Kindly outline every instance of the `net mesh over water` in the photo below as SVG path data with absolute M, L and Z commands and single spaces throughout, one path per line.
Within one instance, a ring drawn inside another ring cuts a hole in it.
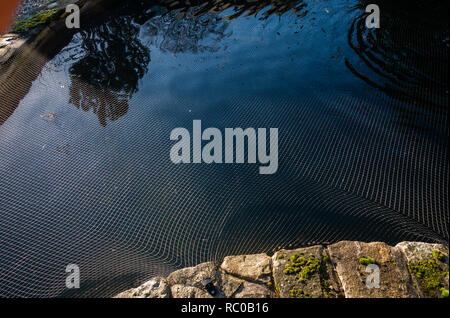
M 448 93 L 445 88 L 448 83 L 448 32 L 426 24 L 411 26 L 410 17 L 386 16 L 381 30 L 364 29 L 363 2 L 337 0 L 335 4 L 291 1 L 287 7 L 276 1 L 267 1 L 253 7 L 251 3 L 222 1 L 192 9 L 182 3 L 153 7 L 146 3 L 144 8 L 119 8 L 122 14 L 81 31 L 52 54 L 33 53 L 33 62 L 0 85 L 0 297 L 111 296 L 157 275 L 164 275 L 176 269 L 206 261 L 220 261 L 225 255 L 268 252 L 276 249 L 349 240 L 397 242 L 407 240 L 447 242 L 448 238 Z M 258 164 L 172 164 L 169 154 L 173 143 L 169 138 L 171 130 L 179 126 L 192 130 L 192 120 L 201 118 L 203 127 L 279 128 L 279 166 L 276 175 L 259 175 Z M 67 264 L 78 264 L 81 272 L 81 289 L 69 290 L 65 285 Z M 271 7 L 271 14 L 244 17 L 245 13 L 255 13 Z M 404 30 L 414 30 L 416 37 Z

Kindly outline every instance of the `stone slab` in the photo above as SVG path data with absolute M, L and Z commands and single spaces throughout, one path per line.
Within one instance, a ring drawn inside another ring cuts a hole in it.
M 267 254 L 262 253 L 262 254 L 243 255 L 233 256 L 229 256 L 225 257 L 221 267 L 222 270 L 232 275 L 243 279 L 261 283 L 265 284 L 271 281 L 271 258 Z
M 418 290 L 420 297 L 425 297 L 442 298 L 445 294 L 444 290 L 446 290 L 448 295 L 449 285 L 449 248 L 441 244 L 437 244 L 420 242 L 401 242 L 395 246 L 403 252 L 407 260 L 409 270 L 413 281 Z
M 285 298 L 313 298 L 330 297 L 335 298 L 341 295 L 339 283 L 336 276 L 333 271 L 331 262 L 326 251 L 321 245 L 291 250 L 281 250 L 275 253 L 272 258 L 273 262 L 273 276 L 275 287 L 280 297 Z
M 119 294 L 113 298 L 170 298 L 171 296 L 170 286 L 168 284 L 165 278 L 159 277 L 155 277 L 136 288 L 130 289 Z
M 408 271 L 406 258 L 399 249 L 380 242 L 367 243 L 352 241 L 342 241 L 328 247 L 330 257 L 335 267 L 343 289 L 346 298 L 414 298 L 419 296 L 417 290 L 414 286 Z M 378 284 L 374 278 L 379 275 L 379 280 Z M 372 259 L 375 264 L 370 264 Z M 374 265 L 378 270 L 374 270 Z

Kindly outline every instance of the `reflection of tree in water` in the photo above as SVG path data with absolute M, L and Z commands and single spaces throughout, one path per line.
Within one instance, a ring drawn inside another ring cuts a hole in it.
M 307 6 L 302 1 L 296 0 L 226 0 L 209 1 L 207 0 L 185 0 L 183 1 L 176 0 L 164 1 L 167 7 L 179 10 L 183 14 L 187 14 L 191 6 L 196 8 L 195 9 L 192 16 L 200 16 L 206 13 L 219 13 L 230 8 L 233 8 L 234 13 L 227 16 L 227 19 L 233 19 L 242 16 L 251 16 L 263 11 L 263 17 L 267 18 L 273 14 L 280 15 L 290 11 L 298 15 L 304 15 L 303 8 Z
M 106 126 L 107 122 L 107 119 L 114 121 L 127 113 L 128 107 L 128 100 L 131 96 L 126 93 L 120 93 L 113 91 L 108 88 L 99 88 L 85 83 L 76 78 L 72 79 L 72 83 L 70 87 L 70 98 L 69 102 L 85 111 L 92 110 L 98 117 L 99 121 L 102 126 Z
M 71 66 L 70 71 L 72 78 L 72 84 L 70 88 L 70 103 L 86 111 L 92 109 L 98 116 L 100 123 L 105 127 L 107 118 L 114 120 L 125 114 L 128 108 L 128 100 L 138 89 L 138 82 L 146 73 L 150 57 L 149 50 L 138 40 L 139 27 L 133 23 L 131 18 L 127 16 L 114 18 L 99 26 L 80 32 L 82 47 L 85 55 Z
M 143 35 L 149 45 L 156 46 L 162 51 L 166 51 L 174 53 L 180 53 L 189 52 L 193 53 L 206 52 L 215 52 L 220 49 L 219 42 L 231 34 L 226 34 L 226 30 L 228 26 L 228 22 L 220 18 L 215 14 L 208 13 L 200 17 L 185 16 L 180 19 L 178 12 L 171 12 L 159 17 L 148 21 L 143 27 Z
M 162 5 L 169 12 L 163 16 L 147 21 L 144 26 L 143 34 L 147 39 L 148 43 L 157 47 L 164 51 L 168 51 L 173 53 L 188 52 L 196 53 L 205 51 L 214 52 L 220 49 L 219 42 L 231 34 L 227 34 L 228 21 L 243 16 L 249 16 L 262 12 L 261 19 L 265 19 L 274 14 L 281 15 L 290 11 L 295 14 L 303 16 L 307 13 L 302 11 L 306 5 L 302 1 L 294 0 L 269 0 L 251 1 L 247 0 L 227 1 L 203 1 L 195 0 L 193 1 L 164 1 Z M 218 15 L 227 9 L 231 9 L 230 13 L 222 17 Z
M 263 19 L 275 13 L 280 15 L 290 11 L 303 16 L 302 9 L 306 6 L 300 0 L 272 0 L 254 1 L 244 0 L 211 2 L 202 0 L 184 1 L 146 1 L 142 0 L 125 3 L 117 10 L 118 14 L 99 26 L 94 26 L 81 32 L 77 35 L 80 39 L 83 56 L 69 68 L 72 79 L 70 90 L 70 103 L 86 111 L 92 110 L 98 117 L 101 125 L 106 126 L 108 119 L 113 121 L 127 113 L 129 100 L 138 89 L 138 82 L 145 75 L 150 59 L 149 49 L 140 42 L 139 35 L 142 24 L 142 33 L 145 44 L 155 46 L 164 51 L 175 53 L 189 52 L 193 53 L 206 52 L 214 52 L 220 49 L 220 41 L 231 34 L 226 33 L 229 20 L 244 15 L 253 15 L 263 10 Z M 234 12 L 224 18 L 219 17 L 219 13 L 231 8 Z
M 448 96 L 446 92 L 448 84 L 448 26 L 446 17 L 448 4 L 440 1 L 434 1 L 434 6 L 423 0 L 423 7 L 418 0 L 416 3 L 401 1 L 393 2 L 383 1 L 379 5 L 381 9 L 381 27 L 377 29 L 368 29 L 365 24 L 367 14 L 363 13 L 354 20 L 349 29 L 348 36 L 348 42 L 350 46 L 357 54 L 357 60 L 346 59 L 346 65 L 354 74 L 372 86 L 377 88 L 393 98 L 409 105 L 408 109 L 402 107 L 397 123 L 403 126 L 414 126 L 421 125 L 423 129 L 436 124 L 435 120 L 442 120 L 442 112 L 447 110 Z M 358 8 L 364 12 L 365 8 L 370 2 L 361 0 Z M 417 124 L 428 120 L 428 124 Z M 432 16 L 436 18 L 432 21 L 428 18 Z M 362 62 L 365 67 L 358 66 Z

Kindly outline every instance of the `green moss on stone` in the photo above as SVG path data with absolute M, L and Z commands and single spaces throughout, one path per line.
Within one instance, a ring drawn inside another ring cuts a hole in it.
M 442 288 L 440 289 L 441 293 L 441 296 L 444 298 L 448 298 L 449 296 L 449 290 L 445 289 L 446 288 Z
M 44 24 L 50 21 L 51 17 L 59 10 L 56 9 L 51 9 L 53 10 L 49 10 L 38 13 L 33 16 L 28 18 L 15 21 L 12 28 L 14 32 L 22 32 L 30 29 L 40 24 Z
M 290 264 L 285 264 L 286 268 L 283 272 L 287 275 L 294 274 L 299 274 L 299 280 L 302 281 L 311 277 L 312 275 L 320 270 L 320 261 L 312 255 L 309 256 L 308 260 L 296 253 L 290 256 Z
M 302 289 L 298 289 L 294 288 L 290 290 L 290 293 L 291 297 L 298 298 L 302 297 L 304 294 L 304 293 Z
M 289 275 L 295 274 L 295 278 L 301 283 L 303 283 L 317 273 L 319 276 L 323 297 L 336 297 L 336 293 L 330 288 L 327 262 L 329 261 L 329 256 L 325 253 L 321 255 L 322 256 L 316 259 L 314 255 L 310 255 L 307 259 L 303 257 L 303 253 L 293 253 L 290 258 L 290 263 L 285 265 L 284 274 Z M 302 290 L 302 289 L 294 288 L 290 290 L 291 297 L 306 297 L 310 295 Z
M 292 255 L 291 254 L 290 261 L 291 261 L 290 264 L 286 264 L 286 268 L 283 273 L 288 275 L 291 274 L 298 273 L 302 270 L 302 266 L 306 264 L 306 262 L 307 262 L 305 258 L 296 253 Z
M 303 269 L 300 274 L 300 281 L 310 278 L 313 274 L 319 272 L 320 268 L 320 261 L 313 256 L 311 255 L 308 259 L 307 264 Z
M 417 261 L 409 265 L 409 269 L 410 273 L 414 275 L 419 280 L 422 287 L 424 291 L 430 296 L 437 295 L 437 291 L 442 291 L 442 284 L 441 279 L 447 275 L 448 275 L 448 272 L 442 270 L 433 258 L 428 260 Z
M 362 257 L 359 259 L 359 263 L 362 265 L 367 266 L 371 264 L 376 264 L 376 262 L 373 258 L 369 257 Z
M 432 251 L 432 254 L 434 258 L 440 261 L 443 261 L 445 257 L 445 255 L 440 251 L 436 249 Z

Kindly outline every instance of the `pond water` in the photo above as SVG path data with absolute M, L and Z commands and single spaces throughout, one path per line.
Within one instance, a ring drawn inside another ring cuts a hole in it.
M 195 1 L 192 7 L 182 1 L 123 5 L 106 20 L 77 32 L 67 46 L 46 62 L 16 106 L 3 102 L 0 109 L 0 296 L 111 296 L 155 276 L 206 261 L 218 261 L 225 255 L 266 252 L 282 247 L 293 247 L 344 240 L 383 241 L 393 244 L 403 240 L 448 241 L 448 71 L 448 25 L 439 8 L 414 7 L 405 13 L 402 6 L 382 3 L 381 29 L 366 29 L 365 1 Z M 177 127 L 191 128 L 194 119 L 201 119 L 203 127 L 279 128 L 279 168 L 274 175 L 260 175 L 256 164 L 204 164 L 174 165 L 170 159 L 170 131 Z M 81 289 L 65 289 L 65 266 L 77 263 L 81 272 Z M 12 85 L 10 94 L 15 95 L 19 89 Z

